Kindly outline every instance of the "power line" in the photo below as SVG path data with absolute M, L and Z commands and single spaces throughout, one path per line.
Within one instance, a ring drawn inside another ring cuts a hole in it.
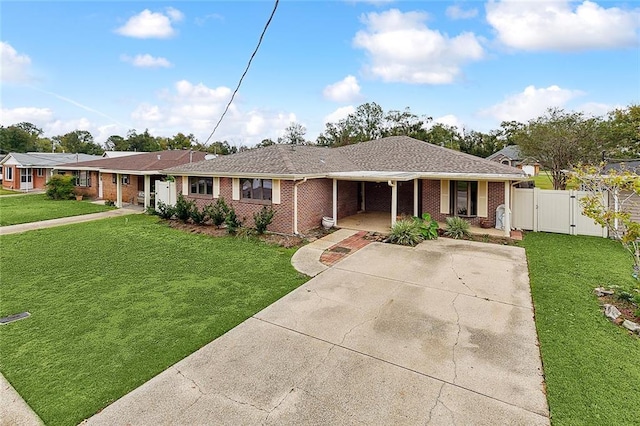
M 256 47 L 251 56 L 234 92 L 232 94 L 231 98 L 225 108 L 220 118 L 207 139 L 204 143 L 205 147 L 209 141 L 213 136 L 215 132 L 221 123 L 229 108 L 233 101 L 235 96 L 239 89 L 241 85 L 243 80 L 247 73 L 251 65 L 253 59 L 257 53 L 262 42 L 264 36 L 274 16 L 276 11 L 279 4 L 279 0 L 276 0 L 273 9 L 267 22 L 260 36 Z

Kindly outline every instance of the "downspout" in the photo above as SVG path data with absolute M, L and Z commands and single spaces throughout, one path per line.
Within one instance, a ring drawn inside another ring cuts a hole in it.
M 294 184 L 293 198 L 294 208 L 294 215 L 293 219 L 294 225 L 294 234 L 296 235 L 300 234 L 298 232 L 298 192 L 297 190 L 299 185 L 304 184 L 307 180 L 307 176 L 300 181 L 295 183 Z

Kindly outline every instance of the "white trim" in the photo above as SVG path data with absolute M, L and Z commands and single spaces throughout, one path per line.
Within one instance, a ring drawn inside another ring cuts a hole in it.
M 333 179 L 333 183 L 332 204 L 332 210 L 334 225 L 336 228 L 338 225 L 337 219 L 338 211 L 337 213 L 338 192 L 338 183 L 337 179 Z
M 182 193 L 184 197 L 188 196 L 189 192 L 189 177 L 187 176 L 182 176 Z
M 147 209 L 150 205 L 151 183 L 150 176 L 145 174 L 144 179 L 144 208 Z
M 419 205 L 418 201 L 419 195 L 419 179 L 414 179 L 414 206 L 414 216 L 418 217 L 419 211 Z
M 397 181 L 393 181 L 389 180 L 387 185 L 391 186 L 392 191 L 391 204 L 391 224 L 392 228 L 394 226 L 396 222 L 397 210 Z
M 505 200 L 504 201 L 505 209 L 504 220 L 503 225 L 504 223 L 504 228 L 505 236 L 510 237 L 511 225 L 511 214 L 510 197 L 510 193 L 511 185 L 509 181 L 504 181 L 504 196 Z
M 122 206 L 122 180 L 121 175 L 117 173 L 116 176 L 116 207 L 121 208 Z

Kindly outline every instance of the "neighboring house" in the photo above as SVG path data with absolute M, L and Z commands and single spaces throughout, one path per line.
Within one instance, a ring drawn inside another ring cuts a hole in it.
M 251 222 L 254 214 L 264 206 L 270 206 L 277 212 L 268 230 L 290 234 L 302 233 L 319 226 L 323 217 L 333 218 L 337 227 L 343 218 L 362 212 L 382 212 L 388 215 L 391 226 L 401 214 L 417 216 L 427 212 L 440 222 L 451 216 L 461 216 L 477 226 L 483 219 L 495 224 L 497 208 L 501 205 L 510 206 L 512 185 L 528 178 L 521 170 L 467 154 L 434 145 L 408 137 L 395 136 L 337 148 L 311 146 L 275 145 L 166 169 L 163 173 L 175 176 L 177 190 L 196 202 L 201 207 L 223 197 L 236 211 L 239 218 Z M 505 211 L 505 234 L 509 233 L 509 209 Z
M 27 153 L 8 153 L 0 162 L 2 169 L 3 180 L 2 185 L 5 189 L 26 191 L 37 189 L 45 189 L 45 184 L 51 176 L 54 169 L 66 164 L 72 164 L 102 158 L 99 156 L 84 154 L 52 153 L 29 152 Z
M 105 151 L 102 156 L 102 157 L 107 158 L 114 158 L 127 156 L 141 154 L 147 152 L 129 151 Z
M 493 161 L 521 169 L 529 176 L 538 176 L 540 165 L 535 159 L 527 158 L 523 158 L 521 151 L 517 145 L 509 145 L 486 158 L 488 160 Z
M 114 201 L 117 206 L 121 207 L 123 203 L 142 204 L 145 208 L 149 206 L 153 197 L 155 181 L 166 177 L 162 170 L 182 164 L 204 160 L 206 153 L 188 150 L 171 150 L 154 152 L 140 153 L 136 155 L 119 156 L 112 158 L 102 158 L 97 160 L 78 163 L 58 168 L 58 173 L 62 174 L 71 173 L 76 177 L 76 192 L 87 197 Z

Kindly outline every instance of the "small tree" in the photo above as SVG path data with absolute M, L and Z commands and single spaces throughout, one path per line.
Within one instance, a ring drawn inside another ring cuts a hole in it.
M 50 198 L 56 200 L 67 200 L 73 198 L 74 194 L 74 186 L 75 180 L 74 176 L 68 175 L 56 175 L 58 174 L 52 176 L 46 184 L 46 195 Z
M 219 228 L 223 224 L 225 223 L 225 220 L 229 212 L 229 207 L 226 203 L 223 197 L 219 197 L 215 204 L 211 205 L 205 206 L 206 213 L 212 221 L 215 226 Z
M 268 225 L 272 222 L 275 212 L 271 207 L 267 208 L 267 206 L 263 206 L 261 210 L 253 215 L 256 230 L 258 234 L 263 234 L 266 230 Z
M 189 218 L 191 218 L 191 213 L 196 207 L 194 201 L 188 200 L 180 193 L 177 198 L 177 200 L 174 208 L 174 212 L 177 218 L 182 221 L 186 223 Z
M 638 279 L 640 272 L 640 223 L 632 219 L 630 208 L 633 203 L 637 203 L 640 196 L 640 176 L 623 168 L 621 171 L 611 170 L 605 172 L 603 166 L 581 166 L 574 169 L 572 179 L 589 193 L 580 200 L 584 215 L 594 220 L 594 222 L 608 229 L 610 236 L 620 241 L 623 246 L 632 257 L 634 262 L 633 273 L 634 278 Z

